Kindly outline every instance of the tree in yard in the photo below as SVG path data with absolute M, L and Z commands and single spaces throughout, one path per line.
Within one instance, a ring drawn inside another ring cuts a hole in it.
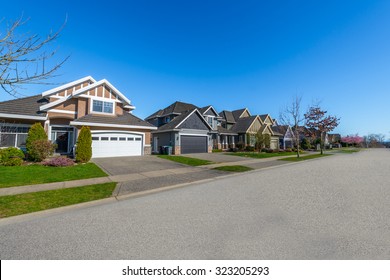
M 48 45 L 57 39 L 60 35 L 61 27 L 56 33 L 50 33 L 43 39 L 36 34 L 19 34 L 18 30 L 29 20 L 25 20 L 21 17 L 0 30 L 0 85 L 3 90 L 9 94 L 15 96 L 18 94 L 17 89 L 26 84 L 49 84 L 45 81 L 54 76 L 54 74 L 64 63 L 68 57 L 53 65 L 49 65 L 49 60 L 56 54 L 56 50 L 49 49 Z M 4 21 L 0 21 L 0 24 L 4 24 Z
M 91 159 L 92 155 L 92 137 L 91 132 L 89 127 L 85 127 L 83 126 L 80 131 L 77 141 L 76 154 L 76 161 L 78 162 L 85 163 L 89 161 Z
M 300 137 L 301 127 L 303 123 L 304 119 L 302 115 L 301 108 L 301 104 L 302 98 L 298 96 L 295 96 L 290 104 L 286 106 L 286 107 L 279 115 L 279 120 L 282 124 L 290 126 L 293 130 L 293 139 L 295 144 L 297 148 L 296 151 L 298 159 L 300 156 Z
M 264 146 L 264 135 L 259 131 L 260 132 L 257 132 L 256 136 L 256 140 L 255 147 L 257 151 L 258 149 L 259 153 Z
M 320 144 L 321 154 L 323 154 L 326 133 L 331 131 L 338 126 L 340 119 L 335 116 L 326 115 L 327 111 L 322 110 L 318 105 L 314 105 L 316 106 L 311 106 L 308 110 L 306 114 L 304 114 L 305 120 L 305 124 L 309 129 L 315 133 L 317 130 L 320 134 Z
M 264 144 L 265 148 L 269 149 L 271 145 L 271 138 L 270 134 L 264 134 Z

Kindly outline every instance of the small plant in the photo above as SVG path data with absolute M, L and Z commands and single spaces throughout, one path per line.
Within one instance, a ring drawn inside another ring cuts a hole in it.
M 272 153 L 275 151 L 272 149 L 268 148 L 267 150 L 266 148 L 266 153 Z
M 92 155 L 92 137 L 91 132 L 89 127 L 85 127 L 83 126 L 80 131 L 77 141 L 76 156 L 76 161 L 78 162 L 85 163 L 89 161 L 91 159 Z
M 292 149 L 291 148 L 287 148 L 286 147 L 285 152 L 292 152 Z
M 44 165 L 48 166 L 61 167 L 70 166 L 74 165 L 74 161 L 72 159 L 65 157 L 56 157 L 44 162 Z
M 237 149 L 241 151 L 242 150 L 244 149 L 245 145 L 244 143 L 240 141 L 240 143 L 239 141 L 236 145 Z
M 8 147 L 10 148 L 0 149 L 0 165 L 9 166 L 18 166 L 22 165 L 24 157 L 24 153 L 19 149 L 14 147 Z
M 56 146 L 56 145 L 52 143 L 48 140 L 40 139 L 41 140 L 36 140 L 31 143 L 28 154 L 30 159 L 37 162 L 42 161 L 54 153 Z
M 222 149 L 213 149 L 212 152 L 214 153 L 218 153 L 222 152 Z

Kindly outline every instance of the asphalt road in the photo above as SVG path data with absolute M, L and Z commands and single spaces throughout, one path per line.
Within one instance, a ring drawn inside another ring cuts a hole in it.
M 187 187 L 93 207 L 68 210 L 64 212 L 30 218 L 0 221 L 0 259 L 390 259 L 390 150 L 381 149 L 345 155 L 337 155 L 326 158 L 281 166 Z

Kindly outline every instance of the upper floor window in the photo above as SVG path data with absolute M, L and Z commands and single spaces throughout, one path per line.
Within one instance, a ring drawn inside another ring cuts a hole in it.
M 93 100 L 93 104 L 92 111 L 95 112 L 108 113 L 112 114 L 113 112 L 113 102 L 109 102 L 96 100 Z
M 165 123 L 169 123 L 171 119 L 169 118 L 171 117 L 165 117 L 165 121 L 164 119 Z

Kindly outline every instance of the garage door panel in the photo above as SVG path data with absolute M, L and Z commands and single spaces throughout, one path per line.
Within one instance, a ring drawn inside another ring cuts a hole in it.
M 142 155 L 142 149 L 143 145 L 142 136 L 136 134 L 126 133 L 92 133 L 92 158 L 107 157 L 130 156 L 137 156 Z
M 191 153 L 206 153 L 207 151 L 207 136 L 197 136 L 181 135 L 181 152 L 182 154 Z

